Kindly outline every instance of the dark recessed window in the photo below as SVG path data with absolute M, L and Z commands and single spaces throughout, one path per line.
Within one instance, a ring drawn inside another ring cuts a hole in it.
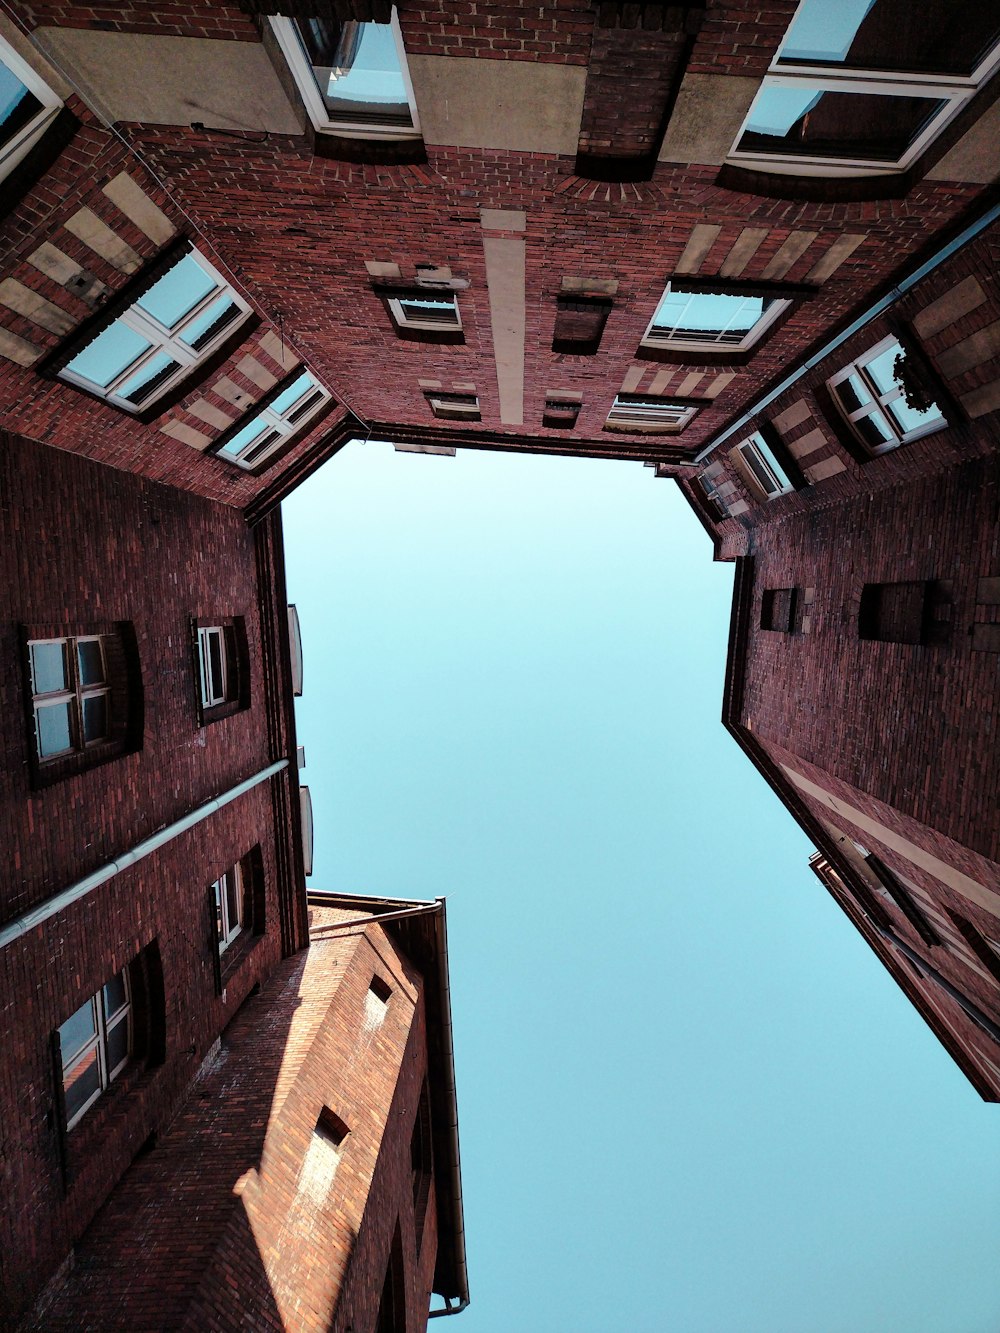
M 598 351 L 606 322 L 612 306 L 611 299 L 560 296 L 558 300 L 552 347 L 553 352 L 572 355 L 593 355 Z
M 192 621 L 193 646 L 196 670 L 196 694 L 199 722 L 203 725 L 249 706 L 249 659 L 244 621 L 240 616 L 214 622 L 208 620 Z
M 785 588 L 783 589 L 767 589 L 762 593 L 761 626 L 763 630 L 792 633 L 796 630 L 796 616 L 801 604 L 801 594 L 799 588 Z
M 941 944 L 940 938 L 909 891 L 895 874 L 875 855 L 862 849 L 867 870 L 871 872 L 876 882 L 876 891 L 880 897 L 896 906 L 906 918 L 923 941 L 931 947 Z
M 575 427 L 582 404 L 578 399 L 565 399 L 557 397 L 547 397 L 545 402 L 542 420 L 542 425 L 548 428 L 569 430 Z
M 925 618 L 928 584 L 924 581 L 905 582 L 865 585 L 862 592 L 859 615 L 859 637 L 868 640 L 912 644 L 924 642 Z

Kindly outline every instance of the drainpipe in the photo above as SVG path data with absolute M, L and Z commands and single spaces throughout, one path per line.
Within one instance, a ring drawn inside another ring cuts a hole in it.
M 96 889 L 139 861 L 157 851 L 225 806 L 287 767 L 289 762 L 287 758 L 275 762 L 136 845 L 130 850 L 9 922 L 0 928 L 0 950 L 74 903 L 86 897 Z
M 895 304 L 919 282 L 977 236 L 1000 217 L 1000 203 L 966 227 L 955 237 L 855 320 L 844 330 L 824 344 L 822 348 L 787 376 L 772 390 L 701 450 L 694 459 L 694 464 L 700 464 L 731 436 L 745 426 L 803 376 L 865 326 Z

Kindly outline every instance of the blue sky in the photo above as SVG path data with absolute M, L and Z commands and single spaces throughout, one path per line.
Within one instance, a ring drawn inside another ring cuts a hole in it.
M 1000 1327 L 1000 1109 L 982 1103 L 805 865 L 811 847 L 719 723 L 732 577 L 674 487 L 637 464 L 464 452 L 454 459 L 394 453 L 388 444 L 354 445 L 338 455 L 284 505 L 290 598 L 299 604 L 305 651 L 305 691 L 298 713 L 316 819 L 315 888 L 412 897 L 447 895 L 464 1183 L 472 1304 L 455 1327 L 465 1333 L 992 1333 Z

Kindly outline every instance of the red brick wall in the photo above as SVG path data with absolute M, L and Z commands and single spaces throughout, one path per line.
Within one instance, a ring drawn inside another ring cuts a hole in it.
M 259 37 L 253 21 L 237 4 L 221 4 L 216 0 L 155 0 L 151 3 L 116 3 L 98 0 L 91 4 L 75 4 L 60 0 L 28 0 L 20 6 L 21 16 L 28 28 L 49 26 L 146 33 L 156 35 L 258 41 Z

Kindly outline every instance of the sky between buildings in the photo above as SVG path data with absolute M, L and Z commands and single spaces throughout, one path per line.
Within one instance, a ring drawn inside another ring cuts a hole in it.
M 455 1333 L 998 1333 L 1000 1318 L 1000 1107 L 983 1104 L 805 864 L 812 848 L 719 723 L 733 567 L 711 562 L 711 544 L 673 485 L 635 463 L 475 453 L 449 458 L 395 454 L 388 444 L 350 445 L 284 504 L 290 598 L 299 605 L 305 652 L 305 694 L 297 708 L 317 826 L 314 887 L 381 895 L 447 898 L 471 1301 Z

